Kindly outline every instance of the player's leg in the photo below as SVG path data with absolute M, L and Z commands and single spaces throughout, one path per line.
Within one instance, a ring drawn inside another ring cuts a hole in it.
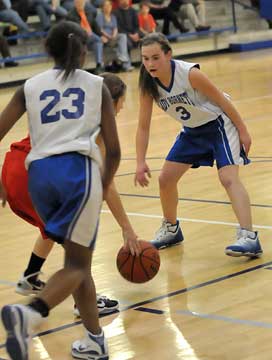
M 239 177 L 239 169 L 238 165 L 245 165 L 250 162 L 241 146 L 238 131 L 229 118 L 223 114 L 217 120 L 218 128 L 217 135 L 214 133 L 214 149 L 215 157 L 218 169 L 219 178 L 229 197 L 235 214 L 240 226 L 237 232 L 237 238 L 235 244 L 228 246 L 225 251 L 226 254 L 232 256 L 242 256 L 257 257 L 261 255 L 262 251 L 257 232 L 253 231 L 252 226 L 252 221 L 250 204 L 250 200 L 247 192 Z
M 238 229 L 236 242 L 226 248 L 226 254 L 232 256 L 242 256 L 257 257 L 261 255 L 262 251 L 257 232 L 253 231 L 252 226 L 252 220 L 249 195 L 239 177 L 239 167 L 236 165 L 229 165 L 231 166 L 226 166 L 219 169 L 219 178 L 229 197 L 235 214 L 240 225 Z
M 39 235 L 36 241 L 28 263 L 27 267 L 23 273 L 17 284 L 16 288 L 16 292 L 22 295 L 26 295 L 35 294 L 39 293 L 44 287 L 45 283 L 39 279 L 39 275 L 42 267 L 44 263 L 54 244 L 54 242 L 50 239 L 41 235 Z
M 180 243 L 183 239 L 183 236 L 177 218 L 178 193 L 177 184 L 180 179 L 191 166 L 190 164 L 186 164 L 170 161 L 166 161 L 161 171 L 159 178 L 160 197 L 163 214 L 164 219 L 160 228 L 156 233 L 155 238 L 152 243 L 155 247 L 159 249 Z

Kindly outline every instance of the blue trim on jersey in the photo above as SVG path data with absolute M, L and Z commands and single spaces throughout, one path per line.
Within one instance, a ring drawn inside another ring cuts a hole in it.
M 91 189 L 92 181 L 92 177 L 91 162 L 90 158 L 86 157 L 85 160 L 85 167 L 86 171 L 85 178 L 86 179 L 85 186 L 85 193 L 82 202 L 77 211 L 69 226 L 66 237 L 67 239 L 71 239 L 72 237 L 72 233 L 81 214 L 89 198 Z
M 174 60 L 171 60 L 171 78 L 170 85 L 168 87 L 164 86 L 158 78 L 155 78 L 155 80 L 159 86 L 163 88 L 165 91 L 170 92 L 171 92 L 174 82 L 175 78 L 175 71 L 176 65 Z
M 222 137 L 222 142 L 224 146 L 226 153 L 226 155 L 228 159 L 230 164 L 234 164 L 234 162 L 228 140 L 224 127 L 224 121 L 221 115 L 217 118 L 217 120 L 219 123 L 220 124 L 218 129 L 219 129 L 220 132 Z

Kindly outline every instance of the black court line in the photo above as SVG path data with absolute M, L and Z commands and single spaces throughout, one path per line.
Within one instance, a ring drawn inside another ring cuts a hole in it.
M 265 263 L 249 268 L 227 275 L 223 276 L 201 283 L 188 287 L 178 290 L 162 295 L 143 301 L 122 308 L 119 312 L 124 312 L 131 309 L 135 309 L 143 306 L 166 298 L 170 298 L 174 296 L 189 292 L 193 290 L 201 288 L 233 278 L 257 270 L 264 268 L 268 266 L 272 265 L 272 261 L 270 261 Z M 41 332 L 35 335 L 35 337 L 41 337 L 50 334 L 58 332 L 78 325 L 82 323 L 82 321 L 77 321 L 75 322 Z M 0 344 L 0 349 L 6 346 L 4 344 Z M 106 314 L 103 316 L 108 316 L 113 314 Z
M 272 161 L 272 156 L 250 156 L 250 159 L 271 159 Z M 157 157 L 146 157 L 146 160 L 162 160 L 166 158 L 166 156 L 161 156 Z M 120 160 L 125 160 L 130 161 L 135 160 L 136 162 L 136 157 L 125 157 Z
M 206 203 L 210 203 L 226 205 L 230 205 L 232 204 L 228 201 L 210 200 L 201 199 L 185 198 L 180 198 L 179 196 L 178 200 L 181 201 L 195 202 Z M 137 197 L 146 198 L 157 199 L 161 198 L 157 195 L 148 195 L 132 194 L 124 193 L 120 193 L 118 194 L 122 196 L 133 197 Z M 272 205 L 258 204 L 253 203 L 249 206 L 253 207 L 270 208 L 272 208 Z

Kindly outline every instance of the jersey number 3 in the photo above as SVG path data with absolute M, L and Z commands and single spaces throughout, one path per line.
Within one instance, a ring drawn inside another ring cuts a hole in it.
M 176 108 L 176 112 L 178 112 L 181 120 L 185 121 L 190 119 L 191 115 L 183 106 L 177 106 Z
M 44 124 L 58 121 L 62 116 L 67 119 L 78 119 L 83 115 L 84 111 L 85 92 L 80 88 L 68 88 L 61 94 L 58 90 L 54 89 L 48 90 L 43 91 L 40 97 L 41 102 L 45 100 L 51 99 L 47 105 L 42 109 L 41 114 L 41 120 L 42 124 Z M 56 111 L 52 111 L 57 104 L 63 99 L 61 98 L 70 98 L 71 102 L 69 108 L 70 109 L 63 109 Z

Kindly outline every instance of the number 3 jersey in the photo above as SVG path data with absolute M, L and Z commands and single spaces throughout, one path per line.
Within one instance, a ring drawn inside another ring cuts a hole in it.
M 95 141 L 100 129 L 101 117 L 102 89 L 103 79 L 99 77 L 78 69 L 64 81 L 59 69 L 50 69 L 27 80 L 24 86 L 24 90 L 29 124 L 29 130 L 32 148 L 26 160 L 26 168 L 32 161 L 53 155 L 70 152 L 77 152 L 89 156 L 101 164 L 101 158 L 100 151 Z
M 203 125 L 217 118 L 223 113 L 222 109 L 215 104 L 211 102 L 208 98 L 192 88 L 189 79 L 189 73 L 192 67 L 200 68 L 198 64 L 190 63 L 178 60 L 171 60 L 172 74 L 171 82 L 168 88 L 166 87 L 157 79 L 156 80 L 158 86 L 159 96 L 160 96 L 157 102 L 158 106 L 168 114 L 180 122 L 186 127 L 193 128 Z

